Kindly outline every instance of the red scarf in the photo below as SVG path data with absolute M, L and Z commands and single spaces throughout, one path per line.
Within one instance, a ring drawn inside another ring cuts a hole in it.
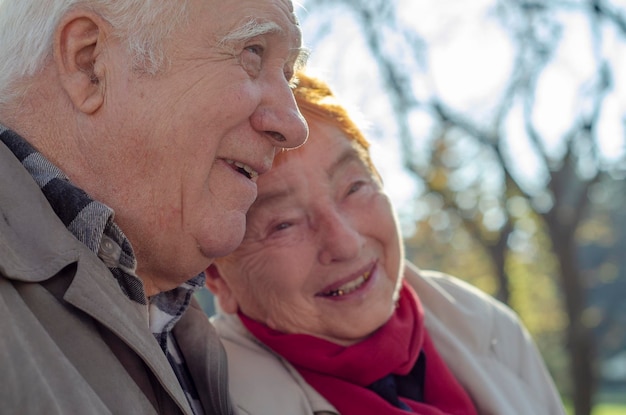
M 330 402 L 344 415 L 356 415 L 407 414 L 408 412 L 392 405 L 366 386 L 390 374 L 406 375 L 410 372 L 422 350 L 426 357 L 426 370 L 424 384 L 424 403 L 400 397 L 402 401 L 410 407 L 416 415 L 476 415 L 476 411 L 470 398 L 454 377 L 438 354 L 423 324 L 424 313 L 418 297 L 408 284 L 403 283 L 397 309 L 387 323 L 366 339 L 356 344 L 346 347 L 310 335 L 298 334 L 287 334 L 273 330 L 263 324 L 249 318 L 240 312 L 239 317 L 250 332 L 296 367 L 305 380 Z

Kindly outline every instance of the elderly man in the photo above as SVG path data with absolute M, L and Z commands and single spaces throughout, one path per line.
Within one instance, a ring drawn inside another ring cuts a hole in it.
M 270 168 L 277 148 L 300 146 L 308 130 L 295 104 L 289 81 L 302 60 L 300 31 L 289 0 L 179 0 L 175 1 L 113 0 L 0 0 L 0 325 L 0 405 L 3 413 L 90 414 L 171 414 L 230 414 L 223 349 L 191 294 L 204 283 L 202 271 L 216 258 L 236 249 L 245 232 L 245 214 L 256 196 L 256 177 Z

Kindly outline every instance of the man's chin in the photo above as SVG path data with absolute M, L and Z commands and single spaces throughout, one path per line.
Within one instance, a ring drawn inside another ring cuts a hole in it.
M 230 231 L 224 231 L 210 235 L 206 238 L 202 239 L 198 239 L 198 245 L 202 255 L 213 260 L 216 258 L 223 257 L 228 255 L 238 248 L 242 241 L 245 233 L 245 216 L 240 225 L 234 224 L 230 227 Z

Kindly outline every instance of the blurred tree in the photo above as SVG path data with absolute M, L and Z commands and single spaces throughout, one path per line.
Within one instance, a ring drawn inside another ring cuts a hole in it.
M 567 323 L 567 318 L 561 305 L 560 296 L 555 278 L 557 265 L 549 248 L 549 240 L 540 225 L 541 221 L 531 210 L 517 213 L 525 215 L 518 217 L 519 229 L 523 229 L 524 235 L 518 235 L 513 238 L 518 247 L 508 252 L 506 263 L 507 276 L 510 282 L 510 303 L 520 316 L 536 341 L 556 382 L 561 386 L 569 384 L 569 377 L 566 372 L 567 360 L 563 352 L 564 347 L 562 335 Z M 488 250 L 469 233 L 459 220 L 452 219 L 443 224 L 439 219 L 420 222 L 414 234 L 405 240 L 406 256 L 416 264 L 459 276 L 486 292 L 495 296 L 497 283 Z M 432 193 L 420 198 L 432 204 L 436 212 L 438 204 L 438 194 Z M 519 245 L 530 245 L 535 249 L 520 249 Z M 448 215 L 455 218 L 456 212 L 450 208 Z
M 582 248 L 580 252 L 580 265 L 589 291 L 590 305 L 584 316 L 585 322 L 591 328 L 598 343 L 598 352 L 601 362 L 608 362 L 612 358 L 624 353 L 626 349 L 626 303 L 623 298 L 626 293 L 626 258 L 624 254 L 626 250 L 626 213 L 623 208 L 626 201 L 626 183 L 622 181 L 600 181 L 591 189 L 590 196 L 593 214 L 582 223 L 578 230 L 577 236 Z M 621 380 L 613 378 L 604 382 L 610 391 L 619 391 L 618 395 L 623 397 L 626 386 L 626 375 L 622 369 Z M 608 370 L 616 370 L 609 366 Z
M 626 10 L 605 0 L 493 0 L 483 21 L 493 33 L 497 25 L 501 47 L 489 52 L 489 62 L 480 59 L 488 54 L 478 45 L 464 45 L 474 48 L 456 68 L 437 66 L 429 61 L 438 45 L 421 34 L 417 17 L 434 9 L 433 2 L 374 0 L 302 0 L 305 12 L 301 14 L 306 39 L 315 54 L 336 50 L 335 69 L 346 59 L 347 76 L 335 85 L 352 82 L 361 87 L 363 112 L 371 108 L 392 118 L 395 130 L 385 129 L 387 135 L 394 133 L 399 140 L 404 168 L 421 182 L 422 196 L 413 214 L 449 242 L 450 257 L 457 257 L 459 240 L 470 240 L 482 253 L 473 260 L 466 257 L 461 276 L 470 268 L 483 269 L 488 262 L 490 275 L 495 277 L 492 294 L 522 311 L 533 308 L 514 292 L 537 288 L 535 296 L 543 295 L 552 282 L 559 286 L 564 313 L 549 311 L 558 318 L 553 322 L 525 317 L 530 327 L 551 324 L 550 331 L 564 327 L 572 386 L 568 392 L 577 415 L 590 415 L 597 381 L 595 332 L 602 330 L 603 321 L 590 302 L 589 284 L 602 285 L 591 270 L 611 266 L 609 260 L 586 270 L 581 262 L 582 235 L 599 231 L 602 222 L 594 218 L 593 191 L 601 183 L 622 183 L 626 168 L 624 149 L 624 109 L 618 106 L 616 79 L 621 79 L 615 52 L 626 36 Z M 502 82 L 490 84 L 479 100 L 467 100 L 461 105 L 456 96 L 463 93 L 437 81 L 441 71 L 453 72 L 464 81 L 457 84 L 476 88 L 489 65 L 497 65 L 506 75 Z M 462 16 L 457 19 L 422 21 L 424 26 L 440 24 L 439 38 L 451 37 L 462 25 Z M 354 28 L 350 39 L 336 39 L 333 24 Z M 360 46 L 368 52 L 356 58 L 349 52 Z M 543 256 L 537 263 L 527 261 L 534 256 Z M 559 295 L 553 288 L 547 298 Z

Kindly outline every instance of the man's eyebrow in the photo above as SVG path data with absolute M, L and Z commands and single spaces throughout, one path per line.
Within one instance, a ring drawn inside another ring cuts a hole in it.
M 284 31 L 277 23 L 269 21 L 260 21 L 255 18 L 250 18 L 242 25 L 229 32 L 220 39 L 219 43 L 223 45 L 228 45 L 228 44 L 244 42 L 253 38 L 259 36 L 271 33 L 283 33 Z
M 244 43 L 249 40 L 259 36 L 275 33 L 280 34 L 285 33 L 284 29 L 274 22 L 270 21 L 261 21 L 255 18 L 250 18 L 242 25 L 229 32 L 218 41 L 219 45 L 224 46 L 240 43 Z M 310 49 L 303 47 L 292 49 L 291 54 L 293 57 L 294 72 L 305 68 L 310 54 Z

